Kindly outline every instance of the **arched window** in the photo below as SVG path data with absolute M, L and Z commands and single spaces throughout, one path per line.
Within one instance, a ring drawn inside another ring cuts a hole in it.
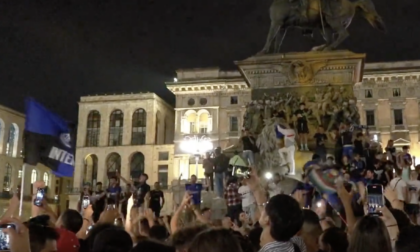
M 107 172 L 110 173 L 115 173 L 116 171 L 121 172 L 121 156 L 117 153 L 112 153 L 108 156 L 106 164 L 107 166 Z
M 132 119 L 132 135 L 131 144 L 134 145 L 144 145 L 146 142 L 146 130 L 147 114 L 145 110 L 140 108 L 136 110 L 133 114 Z
M 35 183 L 37 180 L 38 172 L 34 169 L 33 168 L 31 175 L 31 184 Z
M 18 130 L 17 125 L 13 123 L 10 127 L 9 132 L 6 148 L 6 155 L 11 156 L 15 156 L 16 153 L 15 150 L 17 144 L 18 134 Z
M 49 175 L 46 171 L 45 173 L 44 171 L 43 180 L 45 184 L 45 186 L 49 187 Z
M 136 152 L 138 153 L 133 154 L 131 159 L 130 162 L 130 177 L 135 181 L 137 181 L 139 179 L 140 175 L 144 173 L 144 167 L 145 159 L 144 155 L 140 152 Z
M 12 175 L 13 173 L 12 166 L 8 163 L 6 163 L 5 169 L 5 173 L 3 181 L 3 191 L 8 192 L 11 190 Z
M 85 159 L 85 164 L 84 179 L 84 183 L 89 183 L 93 186 L 95 185 L 97 181 L 98 165 L 98 160 L 97 156 L 92 154 L 93 155 L 88 155 Z
M 109 130 L 109 141 L 108 145 L 111 146 L 118 146 L 122 145 L 123 133 L 123 122 L 124 116 L 121 110 L 116 110 L 111 113 L 110 119 Z
M 87 123 L 86 142 L 86 146 L 89 147 L 95 147 L 99 145 L 100 127 L 101 116 L 99 112 L 95 110 L 90 112 L 87 119 Z

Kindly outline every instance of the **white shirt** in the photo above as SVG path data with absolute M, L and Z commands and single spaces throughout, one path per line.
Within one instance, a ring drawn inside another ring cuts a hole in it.
M 409 204 L 419 204 L 419 199 L 418 201 L 419 196 L 420 186 L 420 181 L 416 180 L 409 180 L 411 181 L 407 181 L 410 198 Z
M 276 195 L 284 193 L 283 192 L 283 191 L 281 187 L 281 183 L 277 183 L 277 184 L 273 182 L 272 182 L 268 184 L 269 194 L 270 198 Z
M 239 186 L 238 193 L 241 195 L 242 199 L 242 207 L 247 207 L 255 203 L 256 202 L 254 197 L 249 187 L 249 186 L 244 185 L 240 187 Z
M 398 177 L 391 180 L 390 185 L 391 189 L 393 189 L 397 194 L 398 200 L 406 202 L 405 201 L 405 191 L 407 187 L 407 183 L 401 178 Z

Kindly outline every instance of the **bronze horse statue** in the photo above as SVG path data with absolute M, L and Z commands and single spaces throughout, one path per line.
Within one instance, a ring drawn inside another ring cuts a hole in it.
M 278 53 L 282 42 L 286 34 L 288 28 L 298 28 L 311 31 L 315 29 L 320 29 L 326 44 L 313 48 L 313 50 L 333 50 L 345 40 L 349 35 L 347 29 L 356 13 L 361 13 L 366 20 L 375 28 L 386 33 L 385 25 L 382 19 L 376 11 L 375 7 L 372 0 L 358 0 L 354 1 L 346 0 L 274 0 L 270 8 L 270 14 L 271 24 L 265 45 L 260 54 L 265 54 L 269 53 L 274 40 L 274 53 Z

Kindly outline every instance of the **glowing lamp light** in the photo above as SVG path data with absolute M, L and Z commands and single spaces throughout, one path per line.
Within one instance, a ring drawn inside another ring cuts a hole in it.
M 373 135 L 373 140 L 376 141 L 378 141 L 378 135 L 376 134 Z
M 196 166 L 196 177 L 198 174 L 198 166 L 199 156 L 213 149 L 213 144 L 210 138 L 203 136 L 199 137 L 195 135 L 196 136 L 189 136 L 185 137 L 183 141 L 181 141 L 180 145 L 180 149 L 195 156 Z
M 272 179 L 273 175 L 271 172 L 267 172 L 266 174 L 265 172 L 265 178 L 268 180 Z
M 181 141 L 180 148 L 184 151 L 193 154 L 203 154 L 213 149 L 213 145 L 210 138 L 203 136 L 200 137 L 196 136 L 186 136 L 182 142 Z
M 178 79 L 176 78 L 174 78 L 174 82 L 178 82 Z

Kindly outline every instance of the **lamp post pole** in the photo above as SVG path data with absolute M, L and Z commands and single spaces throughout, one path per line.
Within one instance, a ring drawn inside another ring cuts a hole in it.
M 196 172 L 195 170 L 195 174 L 198 178 L 198 168 L 199 158 L 200 158 L 199 154 L 196 154 L 195 157 L 195 162 L 196 162 L 195 166 Z
M 184 138 L 184 139 L 181 143 L 181 149 L 189 153 L 195 157 L 195 161 L 196 167 L 195 165 L 196 174 L 194 175 L 198 176 L 198 164 L 201 154 L 205 153 L 207 151 L 211 150 L 213 147 L 211 140 L 211 139 L 204 136 L 200 137 L 196 136 L 188 136 Z

